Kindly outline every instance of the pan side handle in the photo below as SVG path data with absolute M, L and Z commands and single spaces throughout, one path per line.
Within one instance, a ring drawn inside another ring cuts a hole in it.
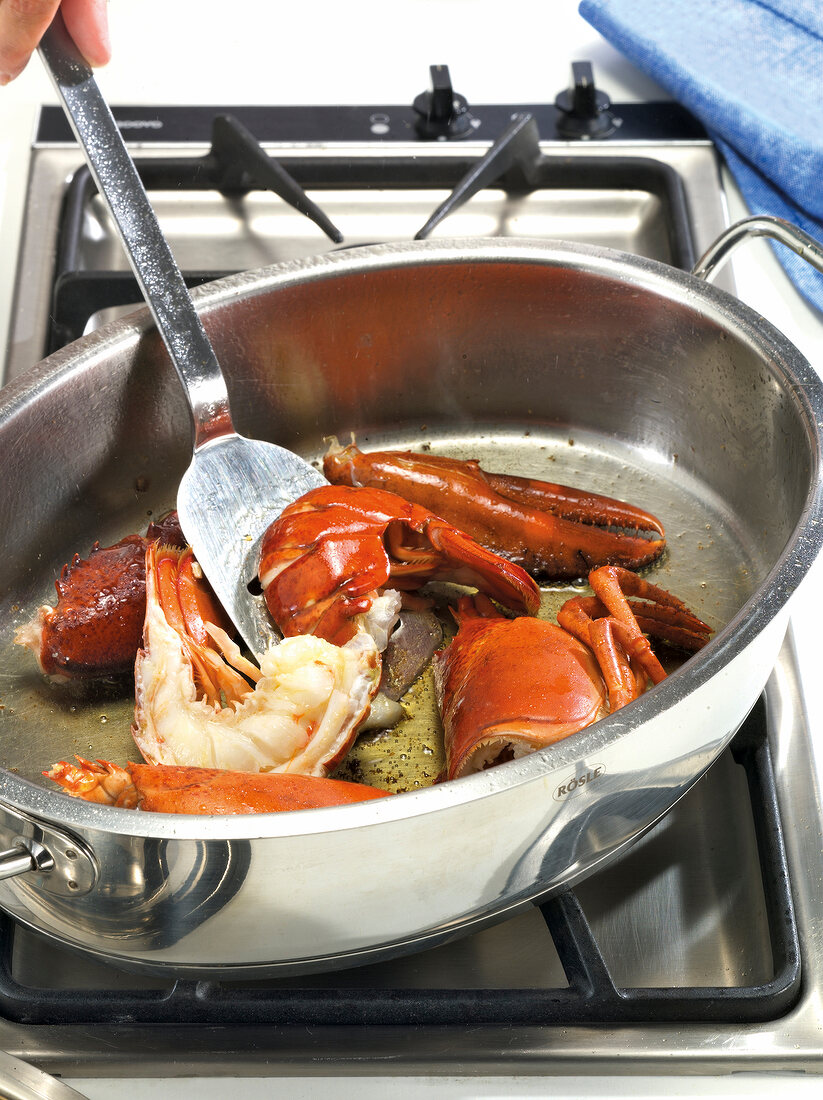
M 0 802 L 0 877 L 0 881 L 18 879 L 23 876 L 33 887 L 46 893 L 66 897 L 76 897 L 88 893 L 94 886 L 98 877 L 97 859 L 84 842 L 48 822 L 39 820 Z
M 16 877 L 30 871 L 37 870 L 49 871 L 53 867 L 54 861 L 50 854 L 44 848 L 37 853 L 21 841 L 13 847 L 0 853 L 0 880 Z
M 784 219 L 769 215 L 758 215 L 740 220 L 726 230 L 706 251 L 694 267 L 691 274 L 703 280 L 709 281 L 738 245 L 753 238 L 769 237 L 788 247 L 818 271 L 823 272 L 823 248 L 807 233 Z

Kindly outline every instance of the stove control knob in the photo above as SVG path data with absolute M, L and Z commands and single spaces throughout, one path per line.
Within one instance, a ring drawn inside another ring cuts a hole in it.
M 466 99 L 453 91 L 448 67 L 444 65 L 430 65 L 431 89 L 414 98 L 413 107 L 418 117 L 415 122 L 416 131 L 420 137 L 427 139 L 460 138 L 472 132 L 472 119 Z
M 588 139 L 606 137 L 615 130 L 615 121 L 609 110 L 610 102 L 608 96 L 598 90 L 595 85 L 591 62 L 573 62 L 572 67 L 572 86 L 558 95 L 554 103 L 560 113 L 557 124 L 558 133 L 564 138 Z

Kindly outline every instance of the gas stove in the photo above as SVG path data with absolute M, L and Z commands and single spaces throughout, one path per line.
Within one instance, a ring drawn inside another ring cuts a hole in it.
M 672 811 L 613 866 L 574 888 L 491 928 L 409 957 L 335 973 L 253 982 L 195 982 L 136 977 L 74 955 L 5 918 L 0 919 L 0 1047 L 55 1074 L 72 1077 L 356 1075 L 526 1075 L 775 1071 L 819 1072 L 823 1067 L 818 1018 L 821 998 L 821 803 L 795 652 L 789 637 L 762 699 L 724 756 Z M 697 122 L 672 103 L 609 103 L 585 62 L 574 65 L 569 86 L 550 104 L 474 105 L 453 89 L 447 66 L 432 66 L 429 87 L 403 106 L 317 107 L 119 107 L 115 109 L 167 238 L 190 286 L 237 271 L 347 247 L 427 236 L 556 237 L 614 247 L 689 269 L 728 221 L 716 152 Z M 4 381 L 16 378 L 51 351 L 141 304 L 106 212 L 57 108 L 42 110 L 33 147 Z
M 179 265 L 191 286 L 231 273 L 318 254 L 331 249 L 425 237 L 495 236 L 560 238 L 606 245 L 688 269 L 725 224 L 715 151 L 697 122 L 674 103 L 612 105 L 595 86 L 591 64 L 580 62 L 554 104 L 470 105 L 452 87 L 448 66 L 431 66 L 430 88 L 407 106 L 175 108 L 118 107 L 114 112 Z M 120 245 L 63 116 L 57 107 L 42 110 L 35 136 L 5 375 L 6 382 L 55 349 L 143 302 Z

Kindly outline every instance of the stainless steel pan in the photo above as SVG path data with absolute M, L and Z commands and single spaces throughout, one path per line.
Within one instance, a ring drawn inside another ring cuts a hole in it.
M 651 576 L 683 597 L 718 633 L 708 647 L 646 696 L 588 730 L 531 757 L 452 783 L 413 789 L 421 774 L 405 774 L 401 747 L 436 743 L 436 719 L 425 703 L 398 743 L 378 738 L 393 754 L 399 796 L 352 807 L 240 818 L 171 817 L 92 806 L 48 789 L 41 770 L 74 752 L 122 761 L 135 755 L 128 731 L 131 701 L 121 684 L 85 691 L 47 685 L 11 637 L 51 593 L 54 576 L 73 553 L 145 528 L 148 517 L 171 507 L 189 449 L 188 412 L 145 310 L 112 324 L 53 356 L 0 394 L 0 518 L 4 535 L 0 691 L 0 836 L 1 905 L 23 922 L 59 940 L 130 968 L 227 977 L 350 965 L 439 942 L 504 916 L 608 863 L 673 805 L 722 751 L 762 690 L 785 633 L 791 596 L 820 548 L 821 534 L 820 441 L 823 390 L 814 370 L 779 332 L 724 292 L 661 264 L 602 249 L 555 242 L 461 241 L 370 247 L 232 277 L 198 291 L 197 304 L 227 375 L 239 430 L 318 458 L 327 435 L 355 432 L 361 448 L 429 445 L 436 451 L 480 458 L 491 468 L 575 483 L 631 500 L 656 513 L 665 522 L 670 548 Z

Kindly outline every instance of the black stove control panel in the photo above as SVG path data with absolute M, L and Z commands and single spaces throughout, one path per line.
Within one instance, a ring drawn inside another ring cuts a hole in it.
M 114 106 L 112 110 L 126 141 L 141 144 L 211 143 L 213 117 L 231 113 L 262 143 L 299 144 L 496 141 L 516 117 L 528 114 L 534 118 L 541 140 L 569 142 L 667 142 L 708 140 L 702 125 L 689 112 L 675 102 L 613 103 L 595 86 L 590 62 L 574 63 L 571 87 L 560 92 L 551 104 L 473 104 L 454 90 L 447 65 L 430 66 L 431 88 L 415 96 L 408 105 L 227 106 Z M 48 105 L 41 110 L 36 139 L 38 144 L 75 143 L 61 107 Z

